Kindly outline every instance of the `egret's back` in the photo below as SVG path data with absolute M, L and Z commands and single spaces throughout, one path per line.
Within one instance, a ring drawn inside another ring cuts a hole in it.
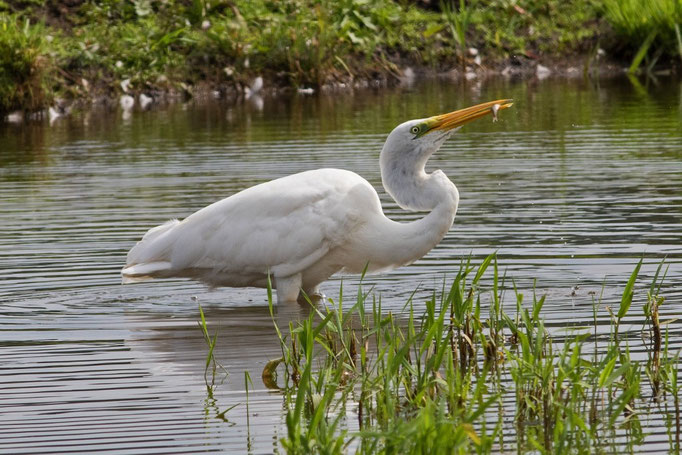
M 128 253 L 126 265 L 122 272 L 124 283 L 159 277 L 187 277 L 194 278 L 215 286 L 260 286 L 269 271 L 275 276 L 288 276 L 300 273 L 321 259 L 332 249 L 344 243 L 352 234 L 363 213 L 369 208 L 380 213 L 380 203 L 375 191 L 365 180 L 352 172 L 335 169 L 321 169 L 292 175 L 255 186 L 199 210 L 182 221 L 172 220 L 147 232 L 141 241 Z

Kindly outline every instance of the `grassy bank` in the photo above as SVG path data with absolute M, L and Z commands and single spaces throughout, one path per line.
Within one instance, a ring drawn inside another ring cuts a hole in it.
M 645 293 L 641 331 L 620 332 L 633 302 L 643 300 L 634 290 L 641 262 L 625 286 L 618 308 L 603 308 L 597 299 L 594 304 L 594 323 L 552 334 L 541 317 L 545 297 L 523 295 L 501 277 L 494 254 L 477 266 L 465 263 L 450 284 L 426 302 L 406 302 L 402 315 L 382 312 L 381 301 L 360 289 L 353 303 L 338 301 L 316 308 L 308 319 L 281 328 L 274 324 L 281 343 L 282 357 L 267 364 L 262 382 L 283 394 L 287 434 L 279 441 L 288 454 L 327 453 L 403 454 L 408 453 L 607 453 L 634 452 L 644 443 L 651 424 L 666 434 L 669 453 L 680 453 L 679 353 L 669 349 L 666 321 L 660 321 L 659 308 L 665 301 L 658 295 L 665 267 L 660 267 Z M 203 320 L 203 330 L 210 347 L 207 368 L 210 373 L 215 339 L 211 338 Z M 504 292 L 513 292 L 517 303 L 511 311 L 502 304 Z M 610 324 L 601 325 L 597 313 L 608 311 Z M 639 339 L 644 351 L 630 352 Z M 215 387 L 215 381 L 207 379 L 209 394 Z
M 682 53 L 679 25 L 682 21 L 681 0 L 576 1 L 544 0 L 445 0 L 425 6 L 424 2 L 389 0 L 290 0 L 280 1 L 258 0 L 26 0 L 18 2 L 0 2 L 0 113 L 18 109 L 36 110 L 51 105 L 57 99 L 94 99 L 100 96 L 112 97 L 127 91 L 134 94 L 175 92 L 188 95 L 201 86 L 224 92 L 239 93 L 257 76 L 263 76 L 269 86 L 314 87 L 397 76 L 406 64 L 436 70 L 498 68 L 508 65 L 528 65 L 569 55 L 589 55 L 601 46 L 628 60 L 641 54 L 638 60 L 652 66 Z

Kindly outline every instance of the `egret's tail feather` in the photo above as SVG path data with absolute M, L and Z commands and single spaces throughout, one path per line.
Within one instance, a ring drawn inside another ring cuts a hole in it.
M 126 264 L 122 271 L 122 284 L 141 281 L 163 275 L 172 268 L 169 256 L 172 240 L 169 236 L 171 230 L 180 223 L 176 218 L 167 222 L 162 225 L 150 229 L 136 245 L 128 252 Z
M 122 271 L 122 283 L 124 284 L 148 280 L 171 269 L 171 262 L 161 261 L 158 262 L 154 262 L 138 264 L 130 266 L 126 266 Z
M 159 226 L 157 226 L 148 230 L 143 237 L 140 243 L 147 241 L 151 241 L 155 239 L 180 223 L 180 221 L 176 219 L 172 219 Z

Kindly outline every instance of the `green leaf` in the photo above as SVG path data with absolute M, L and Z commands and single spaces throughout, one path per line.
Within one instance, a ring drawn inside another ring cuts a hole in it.
M 532 319 L 535 321 L 539 321 L 539 318 L 540 312 L 543 306 L 546 299 L 546 295 L 544 295 L 537 301 L 536 301 L 533 307 L 532 315 Z
M 636 72 L 647 53 L 650 47 L 657 35 L 657 30 L 652 30 L 648 36 L 645 39 L 634 58 L 628 70 L 628 73 L 633 74 Z
M 435 23 L 431 25 L 423 32 L 423 37 L 425 38 L 429 38 L 437 33 L 441 32 L 445 27 L 445 25 L 436 23 Z
M 481 442 L 480 438 L 476 433 L 473 426 L 472 425 L 467 423 L 464 423 L 459 426 L 461 427 L 464 432 L 475 445 L 480 446 Z
M 472 285 L 476 285 L 481 278 L 483 274 L 484 274 L 491 262 L 495 257 L 496 256 L 496 252 L 494 252 L 489 255 L 486 258 L 482 263 L 479 268 L 472 282 Z
M 599 376 L 598 385 L 601 388 L 605 386 L 608 379 L 615 366 L 617 359 L 615 355 L 604 367 L 601 372 Z
M 643 259 L 640 260 L 632 273 L 630 278 L 624 290 L 622 298 L 621 303 L 617 316 L 618 319 L 622 319 L 627 313 L 631 305 L 634 294 L 634 285 L 641 267 Z

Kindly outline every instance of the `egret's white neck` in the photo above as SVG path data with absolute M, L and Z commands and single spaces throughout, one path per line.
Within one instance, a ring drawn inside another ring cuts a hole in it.
M 459 201 L 458 190 L 442 171 L 438 170 L 429 174 L 425 172 L 424 165 L 433 151 L 423 150 L 421 154 L 413 154 L 402 159 L 395 156 L 396 149 L 385 146 L 381 156 L 382 181 L 386 190 L 401 207 L 410 210 L 431 212 L 424 217 L 410 223 L 400 223 L 391 220 L 382 215 L 381 228 L 367 230 L 364 254 L 369 260 L 371 270 L 389 268 L 410 263 L 426 254 L 441 241 L 453 224 Z M 401 151 L 409 154 L 415 150 Z
M 426 173 L 424 168 L 428 159 L 436 150 L 432 150 L 416 148 L 408 151 L 392 149 L 388 141 L 381 152 L 380 161 L 382 182 L 385 189 L 403 209 L 415 211 L 430 211 L 440 204 L 453 208 L 453 218 L 459 201 L 459 194 L 455 186 L 442 171 L 438 170 L 430 174 Z

